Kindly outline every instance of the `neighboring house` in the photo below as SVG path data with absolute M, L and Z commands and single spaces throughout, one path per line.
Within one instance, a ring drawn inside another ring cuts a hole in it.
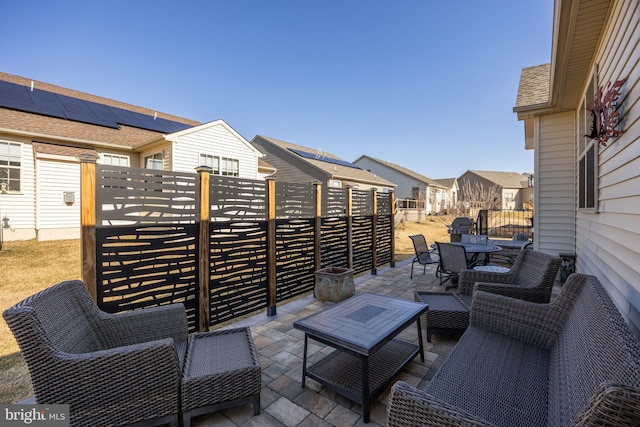
M 422 220 L 427 215 L 438 214 L 448 207 L 450 202 L 447 198 L 449 194 L 447 188 L 436 181 L 399 165 L 363 154 L 353 163 L 367 170 L 396 184 L 395 195 L 398 209 L 406 214 L 407 219 L 414 220 Z
M 640 338 L 640 169 L 640 60 L 640 8 L 637 0 L 556 0 L 550 63 L 523 69 L 514 111 L 519 119 L 524 121 L 526 149 L 534 149 L 536 183 L 535 190 L 535 248 L 553 254 L 576 253 L 576 271 L 597 276 L 635 332 Z M 627 79 L 620 89 L 621 94 L 614 104 L 598 108 L 599 91 L 613 95 L 610 91 L 615 82 Z M 620 115 L 616 125 L 614 112 L 617 108 Z M 617 137 L 611 130 L 621 131 Z
M 380 192 L 387 192 L 395 189 L 396 184 L 330 153 L 322 152 L 306 147 L 268 137 L 258 135 L 250 142 L 266 156 L 266 160 L 277 169 L 272 176 L 277 180 L 292 183 L 308 183 L 318 181 L 327 187 L 344 188 L 351 186 L 356 189 L 365 190 L 375 188 Z
M 481 194 L 465 194 L 471 191 L 482 189 L 482 194 L 495 188 L 496 192 L 493 196 L 497 208 L 510 210 L 519 209 L 529 209 L 533 203 L 533 182 L 532 175 L 528 174 L 521 174 L 514 172 L 468 170 L 457 179 L 460 186 L 460 200 L 464 201 L 468 201 Z
M 142 167 L 153 169 L 157 168 L 174 171 L 193 172 L 196 166 L 209 166 L 216 175 L 240 177 L 252 179 L 259 179 L 259 160 L 263 155 L 223 120 L 217 120 L 162 136 L 162 138 L 139 147 L 144 163 Z M 155 158 L 163 159 L 161 162 Z
M 456 209 L 458 204 L 459 198 L 459 184 L 457 178 L 444 178 L 442 179 L 436 179 L 435 181 L 444 187 L 445 187 L 446 195 L 445 199 L 446 201 L 445 206 L 445 210 Z
M 103 164 L 192 172 L 200 165 L 212 166 L 214 173 L 257 179 L 275 171 L 261 160 L 262 155 L 241 136 L 222 120 L 201 124 L 199 122 L 29 79 L 0 72 L 0 218 L 4 219 L 3 238 L 7 240 L 79 238 L 80 220 L 80 167 L 78 156 L 84 154 L 96 158 L 98 163 Z

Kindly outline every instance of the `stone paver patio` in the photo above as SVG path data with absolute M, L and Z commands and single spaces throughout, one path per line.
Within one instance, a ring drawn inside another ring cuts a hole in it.
M 192 425 L 196 427 L 223 426 L 337 426 L 344 427 L 366 425 L 371 426 L 386 425 L 386 408 L 389 386 L 372 405 L 369 424 L 363 423 L 361 406 L 322 386 L 313 380 L 307 379 L 305 388 L 301 388 L 302 363 L 304 334 L 292 327 L 294 321 L 328 307 L 333 304 L 319 301 L 312 296 L 308 296 L 291 303 L 277 307 L 277 315 L 269 317 L 262 313 L 235 323 L 230 326 L 250 326 L 255 344 L 259 351 L 262 370 L 261 414 L 254 417 L 252 405 L 246 405 L 194 418 Z M 436 264 L 427 266 L 426 274 L 422 274 L 422 266 L 415 266 L 413 279 L 410 279 L 411 258 L 397 263 L 395 268 L 386 267 L 379 269 L 377 275 L 364 275 L 355 279 L 356 293 L 369 292 L 413 300 L 415 291 L 443 290 L 435 274 Z M 421 362 L 418 356 L 393 380 L 401 380 L 422 388 L 436 371 L 458 340 L 458 336 L 434 335 L 431 343 L 426 342 L 423 329 L 423 339 L 425 346 L 425 361 Z M 334 349 L 309 340 L 309 358 L 311 363 Z M 417 332 L 414 325 L 400 334 L 400 338 L 417 343 Z

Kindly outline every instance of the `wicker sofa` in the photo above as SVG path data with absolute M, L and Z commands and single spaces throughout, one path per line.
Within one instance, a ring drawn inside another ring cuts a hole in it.
M 559 297 L 549 304 L 539 304 L 481 291 L 474 293 L 469 327 L 424 391 L 400 381 L 393 384 L 388 403 L 388 426 L 432 425 L 437 426 L 549 426 L 640 425 L 640 344 L 595 276 L 572 274 L 565 284 Z

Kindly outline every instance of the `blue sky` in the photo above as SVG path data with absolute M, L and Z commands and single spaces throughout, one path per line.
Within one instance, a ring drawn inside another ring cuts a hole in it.
M 533 172 L 533 152 L 524 150 L 524 127 L 513 112 L 521 68 L 550 62 L 553 1 L 473 0 L 452 2 L 421 0 L 313 0 L 91 1 L 64 1 L 0 0 L 0 70 L 6 72 L 205 122 L 222 118 L 248 140 L 259 134 L 326 151 L 352 162 L 362 154 L 394 162 L 434 179 L 460 176 L 468 169 Z

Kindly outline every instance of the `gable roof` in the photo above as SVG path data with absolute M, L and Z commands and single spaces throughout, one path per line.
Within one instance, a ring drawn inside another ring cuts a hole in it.
M 537 105 L 546 106 L 549 101 L 549 86 L 551 67 L 551 63 L 525 68 L 522 69 L 514 111 L 515 113 L 524 107 L 530 108 Z
M 366 155 L 361 155 L 354 163 L 362 159 L 366 158 L 370 160 L 385 166 L 398 172 L 417 180 L 430 186 L 439 187 L 445 187 L 437 181 L 420 174 L 402 166 Z
M 151 130 L 125 124 L 117 124 L 118 128 L 94 124 L 36 113 L 33 109 L 25 108 L 7 107 L 8 103 L 2 102 L 0 109 L 0 132 L 33 138 L 71 142 L 87 145 L 102 146 L 123 149 L 133 149 L 160 138 L 166 132 Z M 33 90 L 40 95 L 45 95 L 55 98 L 55 94 L 74 99 L 117 109 L 143 115 L 150 121 L 156 118 L 181 124 L 187 127 L 199 125 L 200 122 L 109 99 L 62 87 L 18 76 L 0 72 L 0 81 L 7 82 L 6 88 L 15 89 L 15 85 L 21 86 L 24 90 L 30 91 L 33 82 Z
M 528 186 L 528 176 L 514 172 L 485 171 L 474 170 L 470 170 L 463 174 L 459 180 L 467 174 L 474 174 L 504 188 L 523 188 Z
M 234 129 L 223 120 L 219 119 L 196 126 L 187 128 L 170 134 L 164 135 L 164 139 L 170 141 L 174 141 L 184 136 L 201 131 L 218 126 L 222 126 L 224 128 L 248 148 L 256 154 L 259 159 L 264 154 L 261 152 Z
M 449 189 L 452 188 L 457 180 L 457 178 L 453 177 L 455 178 L 450 178 L 436 179 L 435 181 L 442 185 L 443 186 Z
M 361 168 L 333 154 L 326 152 L 320 152 L 311 148 L 272 138 L 261 135 L 257 135 L 254 139 L 259 138 L 273 147 L 277 148 L 282 157 L 294 158 L 305 163 L 324 174 L 329 179 L 336 179 L 346 181 L 359 182 L 367 184 L 395 188 L 396 184 Z
M 530 70 L 521 74 L 522 97 L 519 96 L 513 111 L 517 113 L 519 119 L 526 118 L 527 113 L 535 113 L 544 114 L 548 112 L 572 110 L 576 108 L 582 95 L 583 86 L 591 72 L 593 59 L 614 4 L 613 0 L 555 0 L 554 5 L 554 15 L 551 63 L 547 64 L 549 77 L 545 79 L 540 75 L 533 75 L 543 70 Z M 537 90 L 529 85 L 535 78 L 540 86 Z M 527 95 L 534 95 L 531 101 L 527 100 Z M 544 101 L 543 92 L 548 92 Z

